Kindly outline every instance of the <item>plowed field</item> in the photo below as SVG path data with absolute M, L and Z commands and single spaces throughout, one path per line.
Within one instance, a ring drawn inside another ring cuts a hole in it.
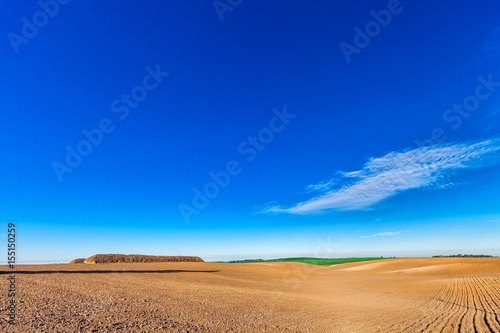
M 500 332 L 500 258 L 411 258 L 361 262 L 325 267 L 299 263 L 262 263 L 240 264 L 210 263 L 143 263 L 88 265 L 49 265 L 17 266 L 14 272 L 5 266 L 0 267 L 1 332 L 259 332 Z M 7 324 L 8 281 L 6 277 L 13 272 L 16 277 L 17 325 Z

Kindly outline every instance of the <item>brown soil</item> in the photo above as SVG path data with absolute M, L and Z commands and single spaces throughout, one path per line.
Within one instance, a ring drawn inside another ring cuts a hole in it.
M 298 263 L 266 263 L 236 264 L 193 262 L 169 263 L 144 263 L 93 265 L 49 265 L 19 266 L 13 271 L 1 265 L 0 272 L 4 292 L 0 292 L 0 332 L 437 332 L 500 332 L 500 258 L 425 258 L 421 259 L 394 259 L 324 267 Z M 17 295 L 17 324 L 13 326 L 7 323 L 7 275 L 15 271 Z
M 134 255 L 112 254 L 96 254 L 82 261 L 87 264 L 117 263 L 142 263 L 165 262 L 203 262 L 202 258 L 191 256 L 164 256 L 142 255 Z

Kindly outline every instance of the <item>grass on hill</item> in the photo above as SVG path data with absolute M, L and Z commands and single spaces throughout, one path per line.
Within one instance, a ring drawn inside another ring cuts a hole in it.
M 372 257 L 350 258 L 323 258 L 301 257 L 296 257 L 292 258 L 282 258 L 265 260 L 263 259 L 255 259 L 239 260 L 229 261 L 229 263 L 247 263 L 270 262 L 299 262 L 317 265 L 333 265 L 346 263 L 366 261 L 386 259 L 391 259 L 386 257 Z

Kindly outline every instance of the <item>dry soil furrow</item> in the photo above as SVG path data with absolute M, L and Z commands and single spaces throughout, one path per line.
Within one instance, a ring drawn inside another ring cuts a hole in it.
M 476 314 L 476 306 L 474 302 L 473 294 L 471 288 L 469 284 L 468 278 L 465 278 L 462 283 L 463 285 L 462 289 L 466 296 L 464 307 L 466 308 L 466 312 L 461 321 L 460 326 L 460 333 L 464 332 L 468 333 L 470 332 L 474 333 L 478 332 L 476 326 L 475 320 Z
M 477 284 L 478 283 L 476 278 L 470 278 L 470 285 L 473 295 L 476 313 L 475 316 L 475 327 L 478 332 L 494 332 L 490 327 L 490 325 L 487 320 L 487 315 L 489 312 L 484 303 L 485 300 Z
M 498 333 L 500 332 L 499 328 L 500 328 L 499 324 L 497 320 L 497 315 L 498 309 L 492 297 L 491 290 L 486 290 L 488 289 L 483 278 L 479 277 L 480 278 L 474 278 L 475 283 L 474 286 L 477 292 L 484 314 L 483 319 L 490 332 Z
M 439 304 L 436 307 L 434 313 L 438 314 L 433 320 L 429 321 L 425 327 L 419 332 L 433 332 L 438 331 L 438 327 L 450 316 L 453 314 L 453 304 L 454 298 L 453 289 L 446 283 L 440 282 L 443 284 L 443 288 L 447 291 L 439 297 L 435 297 Z
M 434 322 L 441 316 L 442 310 L 445 306 L 439 299 L 444 298 L 448 291 L 446 287 L 443 283 L 440 283 L 437 291 L 430 293 L 430 295 L 432 298 L 423 308 L 419 309 L 418 313 L 414 315 L 411 319 L 407 321 L 410 324 L 403 329 L 404 332 L 422 332 L 426 330 L 428 326 Z
M 451 279 L 444 282 L 449 290 L 449 293 L 443 302 L 448 304 L 443 308 L 442 315 L 439 319 L 429 325 L 424 332 L 444 332 L 445 330 L 452 331 L 458 331 L 458 325 L 452 325 L 449 323 L 453 323 L 454 319 L 460 311 L 460 307 L 456 305 L 462 301 L 461 296 L 458 285 L 458 281 L 455 279 Z
M 461 319 L 467 313 L 467 308 L 462 305 L 466 302 L 466 295 L 462 289 L 461 278 L 454 278 L 453 282 L 455 289 L 456 297 L 454 307 L 455 311 L 452 316 L 449 317 L 447 323 L 446 321 L 440 331 L 444 333 L 453 332 L 459 332 Z

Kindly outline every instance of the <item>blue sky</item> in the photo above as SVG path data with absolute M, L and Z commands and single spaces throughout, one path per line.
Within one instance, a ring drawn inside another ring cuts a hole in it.
M 414 256 L 453 253 L 487 253 L 500 256 L 499 108 L 500 104 L 500 4 L 494 1 L 335 1 L 191 1 L 119 2 L 45 0 L 4 3 L 0 12 L 1 44 L 0 116 L 2 149 L 0 207 L 2 223 L 16 222 L 18 231 L 18 261 L 64 261 L 100 253 L 132 253 L 200 256 L 207 260 L 304 255 L 335 257 L 363 255 Z

